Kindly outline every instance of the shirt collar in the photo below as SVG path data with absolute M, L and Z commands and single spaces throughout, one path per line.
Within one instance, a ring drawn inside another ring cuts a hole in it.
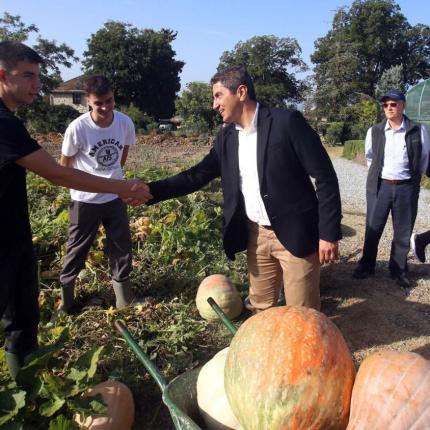
M 259 107 L 259 103 L 257 101 L 254 116 L 252 120 L 251 125 L 246 131 L 246 133 L 250 133 L 258 131 L 257 130 L 257 124 Z M 236 124 L 235 125 L 236 130 L 243 131 L 245 131 L 240 125 Z
M 406 130 L 405 121 L 404 116 L 400 128 L 394 131 L 404 131 Z M 389 122 L 387 119 L 385 126 L 384 131 L 390 130 L 392 129 L 389 124 Z

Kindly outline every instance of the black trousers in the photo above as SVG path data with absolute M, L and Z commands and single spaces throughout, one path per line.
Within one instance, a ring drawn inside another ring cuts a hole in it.
M 83 269 L 87 255 L 95 239 L 100 223 L 104 226 L 106 233 L 106 250 L 109 260 L 110 269 L 114 280 L 120 282 L 128 280 L 132 267 L 132 245 L 126 204 L 119 198 L 109 202 L 100 204 L 72 201 L 69 210 L 69 236 L 67 244 L 67 250 L 60 279 L 61 284 L 66 285 L 74 282 L 79 273 Z
M 5 350 L 15 354 L 25 355 L 37 347 L 37 331 L 39 320 L 37 264 L 30 238 L 26 243 L 18 242 L 6 249 L 0 249 L 0 312 L 5 332 Z
M 411 236 L 417 213 L 419 190 L 419 185 L 411 182 L 396 184 L 389 183 L 382 180 L 377 194 L 367 193 L 367 209 L 365 239 L 363 250 L 363 255 L 360 261 L 360 266 L 368 270 L 374 270 L 377 256 L 379 242 L 387 221 L 388 217 L 391 211 L 393 227 L 393 236 L 389 264 L 389 269 L 392 275 L 398 275 L 407 271 L 407 257 L 409 250 Z

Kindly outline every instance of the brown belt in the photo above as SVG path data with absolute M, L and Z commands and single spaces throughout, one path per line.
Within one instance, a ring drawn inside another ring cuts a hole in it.
M 382 179 L 382 181 L 393 185 L 397 185 L 409 183 L 411 182 L 411 179 L 402 180 L 390 179 Z

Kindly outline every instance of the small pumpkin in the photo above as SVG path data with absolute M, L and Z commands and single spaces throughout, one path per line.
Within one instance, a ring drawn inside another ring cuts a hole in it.
M 355 370 L 351 354 L 342 335 L 334 323 L 323 314 L 313 309 L 303 307 L 283 306 L 268 309 L 253 316 L 244 322 L 232 340 L 227 356 L 225 367 L 225 390 L 233 412 L 243 427 L 249 430 L 276 430 L 283 429 L 306 430 L 344 430 L 348 422 L 350 400 L 355 374 Z
M 132 394 L 128 387 L 124 384 L 117 381 L 109 380 L 99 384 L 88 390 L 86 396 L 94 396 L 100 393 L 107 407 L 106 415 L 98 415 L 90 416 L 83 420 L 80 418 L 79 414 L 75 416 L 75 420 L 82 429 L 93 430 L 131 430 L 134 420 L 134 402 Z
M 228 347 L 218 352 L 210 361 L 203 366 L 199 373 L 197 381 L 197 401 L 200 413 L 204 420 L 208 430 L 238 430 L 242 429 L 239 423 L 233 413 L 226 397 L 224 386 L 224 370 Z
M 372 354 L 363 361 L 358 371 L 352 394 L 350 419 L 347 430 L 428 430 L 430 426 L 430 362 L 418 354 L 410 352 L 400 352 L 387 350 Z
M 243 304 L 240 296 L 236 288 L 226 276 L 221 274 L 215 274 L 207 277 L 200 283 L 196 297 L 196 305 L 200 315 L 205 319 L 210 321 L 220 319 L 207 302 L 208 297 L 212 297 L 228 318 L 232 319 L 240 315 L 243 309 Z

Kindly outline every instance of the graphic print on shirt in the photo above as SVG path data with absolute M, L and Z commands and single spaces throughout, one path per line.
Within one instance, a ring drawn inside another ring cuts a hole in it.
M 95 159 L 97 163 L 96 167 L 94 167 L 94 170 L 99 171 L 106 171 L 115 169 L 123 149 L 123 145 L 117 140 L 113 138 L 109 139 L 104 139 L 96 143 L 90 150 L 89 155 Z

